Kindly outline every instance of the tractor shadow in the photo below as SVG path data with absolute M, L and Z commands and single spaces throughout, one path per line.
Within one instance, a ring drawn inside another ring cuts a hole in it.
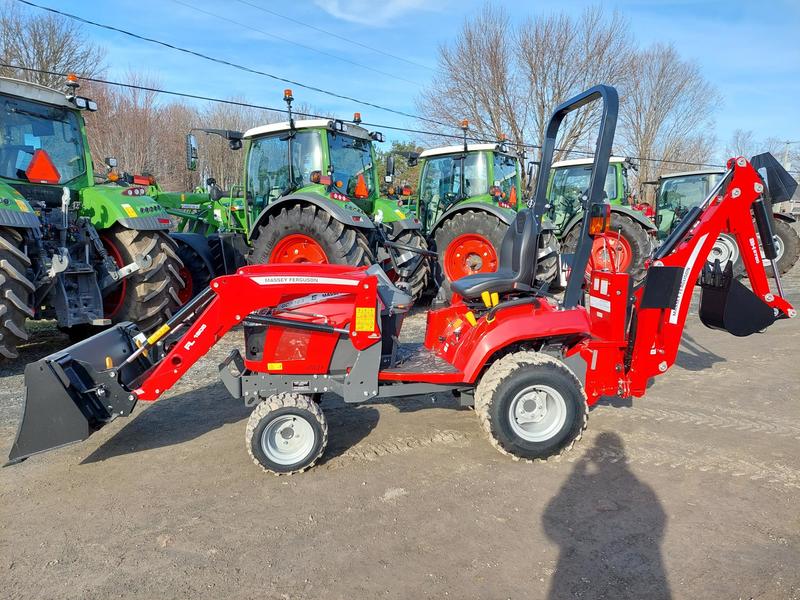
M 711 368 L 715 363 L 726 362 L 725 358 L 716 354 L 696 341 L 691 335 L 685 332 L 675 360 L 676 365 L 686 370 L 695 372 L 705 370 Z
M 18 356 L 13 359 L 4 359 L 0 364 L 0 377 L 19 375 L 23 373 L 26 365 L 67 347 L 72 343 L 68 335 L 58 330 L 55 326 L 48 323 L 40 323 L 29 321 L 28 325 L 30 338 L 28 342 L 18 347 Z
M 83 460 L 81 464 L 86 464 L 103 461 L 113 457 L 180 444 L 194 439 L 225 425 L 239 422 L 249 417 L 252 408 L 246 407 L 242 401 L 231 398 L 221 383 L 213 383 L 153 403 L 140 413 Z M 139 403 L 138 410 L 145 403 Z
M 620 598 L 664 600 L 672 597 L 665 570 L 661 545 L 663 541 L 667 520 L 665 511 L 652 488 L 637 478 L 629 469 L 622 439 L 615 433 L 605 432 L 598 435 L 594 445 L 575 464 L 571 474 L 557 494 L 549 502 L 542 516 L 543 527 L 547 536 L 559 546 L 559 555 L 547 598 L 551 600 L 571 598 Z
M 222 383 L 213 383 L 153 403 L 85 458 L 80 464 L 100 462 L 115 457 L 189 442 L 223 426 L 246 420 L 252 411 L 243 401 L 231 398 Z M 341 455 L 368 435 L 378 423 L 379 415 L 377 410 L 368 406 L 348 405 L 336 397 L 326 397 L 322 404 L 329 428 L 329 442 L 324 457 L 323 462 Z M 244 427 L 234 435 L 243 437 Z

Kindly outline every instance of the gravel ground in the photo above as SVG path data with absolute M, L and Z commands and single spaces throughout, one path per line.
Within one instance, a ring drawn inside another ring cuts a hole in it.
M 707 329 L 692 317 L 677 365 L 631 406 L 601 405 L 591 412 L 588 431 L 574 450 L 559 461 L 533 465 L 515 462 L 497 453 L 483 436 L 472 410 L 459 410 L 446 395 L 353 407 L 327 397 L 322 404 L 330 422 L 331 443 L 320 465 L 301 475 L 284 479 L 264 474 L 250 462 L 243 441 L 248 409 L 230 398 L 216 377 L 216 365 L 241 338 L 233 332 L 164 399 L 106 427 L 88 441 L 0 470 L 0 597 L 7 598 L 429 598 L 800 598 L 800 424 L 800 379 L 797 375 L 799 319 L 777 323 L 767 334 L 741 339 Z M 0 452 L 7 456 L 20 414 L 23 365 L 67 343 L 63 336 L 45 324 L 19 359 L 0 368 Z M 800 276 L 796 272 L 785 281 L 790 299 L 800 305 Z M 414 338 L 424 325 L 421 315 L 410 318 L 406 334 Z

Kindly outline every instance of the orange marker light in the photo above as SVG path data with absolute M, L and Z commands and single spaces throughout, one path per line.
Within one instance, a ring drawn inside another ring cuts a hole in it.
M 469 126 L 469 121 L 466 119 L 465 119 L 461 121 L 461 128 L 466 130 Z
M 361 123 L 362 119 L 361 118 L 361 113 L 359 112 L 354 112 L 353 118 L 353 122 L 357 123 Z
M 67 82 L 74 83 L 78 81 L 77 75 L 74 73 L 68 73 L 66 77 Z
M 293 99 L 293 97 L 292 90 L 287 88 L 287 89 L 284 90 L 284 100 L 289 100 Z

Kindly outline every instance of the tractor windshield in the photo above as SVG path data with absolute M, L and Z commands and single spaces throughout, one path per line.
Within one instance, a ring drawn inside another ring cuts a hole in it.
M 691 208 L 699 205 L 704 200 L 711 189 L 717 182 L 722 174 L 710 173 L 704 174 L 693 174 L 663 179 L 659 185 L 656 203 L 657 211 L 658 235 L 664 237 L 669 234 Z
M 582 195 L 588 191 L 592 169 L 592 165 L 578 165 L 564 168 L 557 168 L 554 173 L 549 198 L 555 212 L 560 213 L 574 213 L 582 209 Z M 618 193 L 615 169 L 613 165 L 609 165 L 604 187 L 606 201 L 616 198 Z
M 494 185 L 498 186 L 508 198 L 511 193 L 512 188 L 516 186 L 517 168 L 517 161 L 514 157 L 502 154 L 494 154 Z
M 247 162 L 247 195 L 255 205 L 265 205 L 287 193 L 301 187 L 311 184 L 311 172 L 322 170 L 322 150 L 319 133 L 310 129 L 309 131 L 296 131 L 292 139 L 292 182 L 289 177 L 288 156 L 289 136 L 287 131 L 277 135 L 254 139 L 251 144 Z
M 78 118 L 75 112 L 67 109 L 5 96 L 0 117 L 0 131 L 2 135 L 0 142 L 0 177 L 27 181 L 26 172 L 37 150 L 44 150 L 58 173 L 58 184 L 67 183 L 83 175 L 87 171 L 84 145 Z
M 420 191 L 421 201 L 426 204 L 438 204 L 443 201 L 447 206 L 452 202 L 460 199 L 488 193 L 488 173 L 486 156 L 485 152 L 475 152 L 467 155 L 453 155 L 437 157 L 426 160 Z
M 349 196 L 364 198 L 371 196 L 374 190 L 373 166 L 370 140 L 361 139 L 339 133 L 329 132 L 328 137 L 330 160 L 333 170 L 334 180 L 342 182 L 341 191 Z

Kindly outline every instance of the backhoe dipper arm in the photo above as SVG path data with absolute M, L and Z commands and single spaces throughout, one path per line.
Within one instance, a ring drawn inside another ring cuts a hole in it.
M 355 295 L 354 312 L 360 307 L 371 309 L 375 315 L 377 279 L 361 270 L 346 266 L 320 265 L 264 265 L 242 268 L 236 274 L 217 278 L 210 284 L 215 296 L 165 356 L 146 373 L 133 393 L 141 400 L 153 402 L 173 385 L 233 327 L 245 320 L 252 312 L 267 308 L 273 308 L 283 301 L 315 293 L 350 294 Z M 357 349 L 362 349 L 376 342 L 362 329 L 350 333 L 350 340 Z M 291 315 L 281 312 L 280 319 L 291 319 Z M 320 274 L 320 266 L 325 270 L 325 275 Z M 372 332 L 379 330 L 376 322 Z M 302 273 L 308 269 L 308 276 Z
M 667 241 L 665 251 L 656 253 L 654 262 L 649 268 L 645 284 L 634 293 L 632 320 L 629 330 L 626 363 L 628 392 L 636 396 L 643 395 L 649 379 L 664 372 L 675 362 L 692 297 L 693 289 L 702 273 L 701 320 L 711 327 L 728 330 L 735 335 L 745 335 L 764 329 L 776 319 L 795 317 L 795 310 L 780 294 L 771 291 L 764 266 L 761 249 L 754 225 L 753 213 L 763 201 L 764 185 L 756 170 L 743 158 L 729 160 L 729 172 L 723 179 L 724 192 L 714 190 L 697 212 L 687 217 L 694 221 L 676 232 L 678 238 Z M 732 277 L 730 266 L 724 272 L 718 267 L 708 268 L 706 261 L 719 234 L 725 230 L 733 235 L 739 247 L 753 292 Z M 766 230 L 761 236 L 772 234 Z

